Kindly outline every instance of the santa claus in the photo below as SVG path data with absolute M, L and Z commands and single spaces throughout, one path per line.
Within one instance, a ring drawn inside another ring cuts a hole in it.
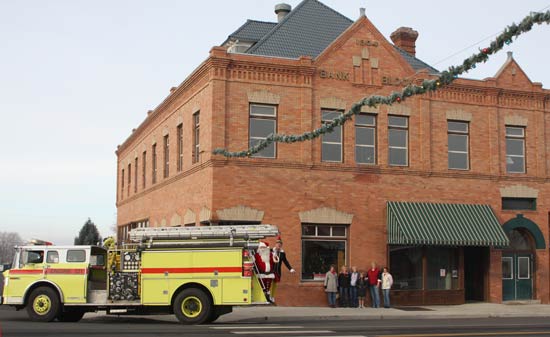
M 273 302 L 273 298 L 271 298 L 270 294 L 270 290 L 272 282 L 275 277 L 274 270 L 274 264 L 273 255 L 270 248 L 268 243 L 263 241 L 259 243 L 259 246 L 254 256 L 256 265 L 259 273 L 258 276 L 260 283 L 268 301 Z

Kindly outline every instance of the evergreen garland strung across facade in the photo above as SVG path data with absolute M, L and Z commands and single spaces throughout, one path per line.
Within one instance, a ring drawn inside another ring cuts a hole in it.
M 365 98 L 360 101 L 353 104 L 351 109 L 332 121 L 312 131 L 296 135 L 274 134 L 270 134 L 266 139 L 259 142 L 254 146 L 246 150 L 237 152 L 231 152 L 226 149 L 217 149 L 213 150 L 213 154 L 218 154 L 227 157 L 248 157 L 261 151 L 274 142 L 290 143 L 301 142 L 315 139 L 326 133 L 332 132 L 335 127 L 345 124 L 349 120 L 355 115 L 360 113 L 363 106 L 374 108 L 380 105 L 390 105 L 401 102 L 412 96 L 434 91 L 453 82 L 458 76 L 476 67 L 477 63 L 484 63 L 488 60 L 489 56 L 499 51 L 503 48 L 504 44 L 508 45 L 512 43 L 512 39 L 531 30 L 533 25 L 545 23 L 550 24 L 550 11 L 545 12 L 534 12 L 527 16 L 518 24 L 514 23 L 508 27 L 490 43 L 489 47 L 484 48 L 477 53 L 464 60 L 462 64 L 458 66 L 451 66 L 447 70 L 442 72 L 438 78 L 430 80 L 424 80 L 422 85 L 408 85 L 400 91 L 394 92 L 387 96 L 373 95 Z

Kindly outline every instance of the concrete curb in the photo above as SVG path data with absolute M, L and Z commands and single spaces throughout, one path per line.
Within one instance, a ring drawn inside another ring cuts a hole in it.
M 420 320 L 443 319 L 463 319 L 496 318 L 529 318 L 533 317 L 544 318 L 550 318 L 550 314 L 525 314 L 503 313 L 496 314 L 485 314 L 467 315 L 453 314 L 431 315 L 345 315 L 330 315 L 308 316 L 281 316 L 269 317 L 269 316 L 245 318 L 240 319 L 227 317 L 227 320 L 219 319 L 225 323 L 259 323 L 264 322 L 276 323 L 306 321 L 313 321 L 336 320 L 344 321 L 365 320 Z

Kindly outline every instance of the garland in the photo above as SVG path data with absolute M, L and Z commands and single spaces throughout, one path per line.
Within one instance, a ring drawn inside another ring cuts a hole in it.
M 380 105 L 391 105 L 394 103 L 400 103 L 410 97 L 415 95 L 419 95 L 434 91 L 453 82 L 460 75 L 476 67 L 477 64 L 486 62 L 490 55 L 494 54 L 501 50 L 505 44 L 508 45 L 512 43 L 512 38 L 516 38 L 520 35 L 530 31 L 535 24 L 550 23 L 550 10 L 546 12 L 534 12 L 527 16 L 518 24 L 514 23 L 504 29 L 504 31 L 493 40 L 488 47 L 482 49 L 463 61 L 461 65 L 448 67 L 448 70 L 444 71 L 435 79 L 423 81 L 422 85 L 409 85 L 405 87 L 400 91 L 394 92 L 387 96 L 374 95 L 364 98 L 360 101 L 353 104 L 350 110 L 344 113 L 330 122 L 312 131 L 296 135 L 276 134 L 271 134 L 259 142 L 254 146 L 246 150 L 237 152 L 231 152 L 225 149 L 219 148 L 213 150 L 213 154 L 222 155 L 229 158 L 234 157 L 249 157 L 261 151 L 274 142 L 289 143 L 301 142 L 315 139 L 326 133 L 332 132 L 335 127 L 343 125 L 355 115 L 359 114 L 363 106 L 374 108 Z

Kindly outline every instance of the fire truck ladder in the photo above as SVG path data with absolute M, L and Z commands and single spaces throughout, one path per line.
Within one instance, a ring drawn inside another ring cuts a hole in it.
M 235 226 L 212 226 L 190 227 L 164 227 L 142 228 L 136 228 L 130 231 L 129 236 L 130 240 L 136 242 L 146 244 L 146 248 L 177 247 L 242 247 L 252 249 L 257 248 L 260 240 L 269 237 L 275 237 L 279 235 L 279 231 L 277 227 L 273 225 L 237 225 Z

